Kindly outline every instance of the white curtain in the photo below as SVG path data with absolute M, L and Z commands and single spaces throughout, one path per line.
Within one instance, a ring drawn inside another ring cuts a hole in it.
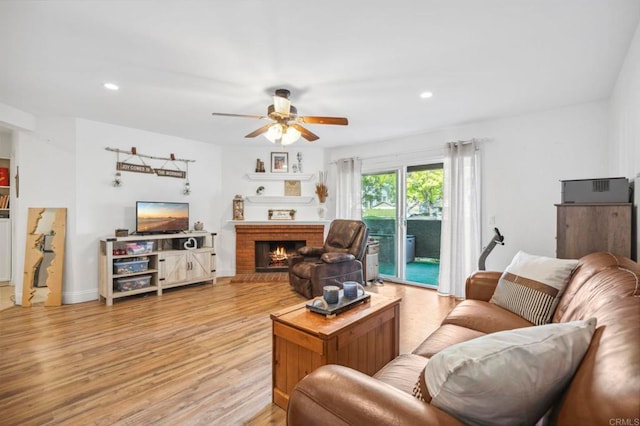
M 348 158 L 346 159 L 341 159 L 336 162 L 337 170 L 336 209 L 336 218 L 341 219 L 351 219 L 360 220 L 362 216 L 361 197 L 361 160 L 357 158 Z
M 447 144 L 444 165 L 443 205 L 441 243 L 441 254 L 438 293 L 465 298 L 465 281 L 468 276 L 477 269 L 477 263 L 481 250 L 481 211 L 480 207 L 481 199 L 481 170 L 478 150 L 474 141 L 466 142 L 453 142 Z

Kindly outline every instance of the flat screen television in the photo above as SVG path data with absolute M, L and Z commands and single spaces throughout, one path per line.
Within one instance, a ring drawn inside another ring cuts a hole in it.
M 177 233 L 189 230 L 189 203 L 171 202 L 160 202 L 136 201 L 136 233 L 141 234 L 164 233 Z

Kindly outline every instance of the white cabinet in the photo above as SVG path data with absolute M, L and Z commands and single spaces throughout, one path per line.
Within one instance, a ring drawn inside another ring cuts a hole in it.
M 161 288 L 168 288 L 185 284 L 207 280 L 214 273 L 215 255 L 213 248 L 201 248 L 199 249 L 167 252 L 159 255 L 159 282 Z
M 99 283 L 100 298 L 105 300 L 107 305 L 112 305 L 113 299 L 146 292 L 155 292 L 161 296 L 163 289 L 200 282 L 211 281 L 214 285 L 216 281 L 214 238 L 216 234 L 203 231 L 198 231 L 185 234 L 171 234 L 137 235 L 109 238 L 100 241 Z M 186 244 L 190 249 L 185 248 L 184 239 L 195 239 L 196 244 Z

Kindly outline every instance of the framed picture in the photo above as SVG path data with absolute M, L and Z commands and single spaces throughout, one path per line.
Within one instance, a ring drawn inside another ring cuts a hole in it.
M 271 152 L 271 173 L 288 173 L 288 152 Z
M 301 194 L 301 181 L 297 180 L 285 180 L 284 183 L 284 195 L 287 196 L 300 196 Z
M 283 210 L 276 210 L 270 209 L 268 212 L 269 216 L 269 220 L 295 220 L 295 216 L 296 210 L 291 209 Z

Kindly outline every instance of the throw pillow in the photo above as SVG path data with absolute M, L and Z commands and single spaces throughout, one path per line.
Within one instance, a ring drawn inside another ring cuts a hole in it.
M 416 383 L 413 388 L 413 396 L 422 401 L 427 403 L 431 403 L 431 397 L 428 391 L 425 380 L 425 369 L 422 370 Z
M 570 259 L 558 259 L 532 255 L 519 251 L 505 270 L 490 301 L 520 316 L 537 325 L 546 324 L 550 321 L 572 273 L 578 264 L 578 260 Z
M 558 398 L 560 394 L 570 381 L 588 348 L 596 325 L 596 318 L 587 320 L 528 327 L 494 333 L 451 346 L 434 355 L 429 361 L 424 370 L 427 391 L 432 398 L 431 403 L 459 419 L 466 424 L 477 425 L 531 425 L 540 419 Z

